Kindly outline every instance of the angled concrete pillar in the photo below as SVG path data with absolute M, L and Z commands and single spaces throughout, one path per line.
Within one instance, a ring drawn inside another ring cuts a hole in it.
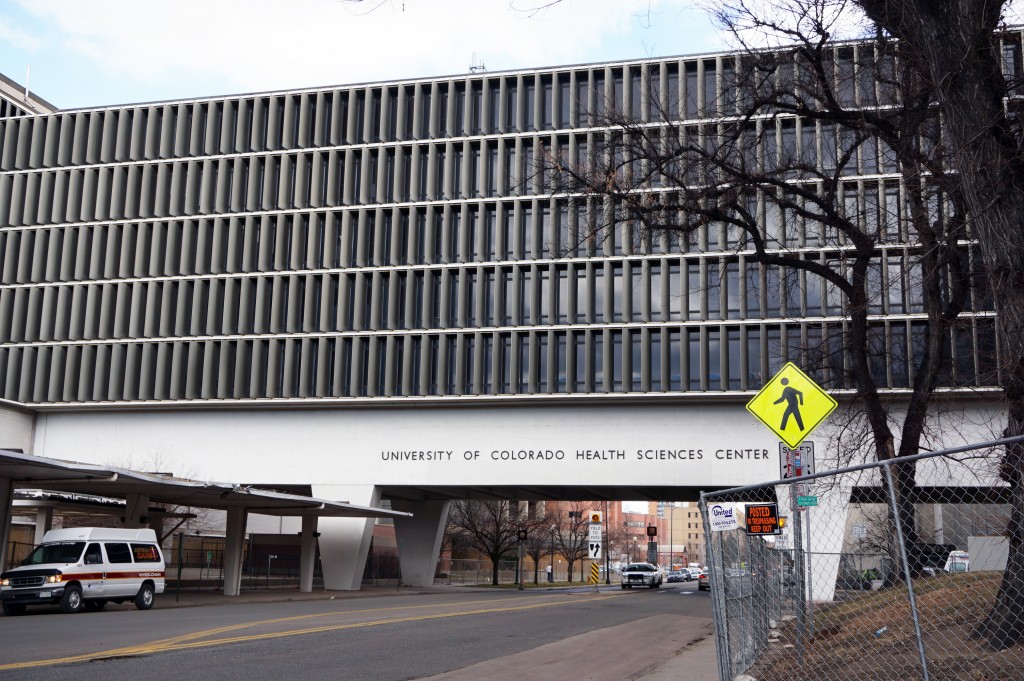
M 224 569 L 224 596 L 237 596 L 240 592 L 242 562 L 245 534 L 247 512 L 246 508 L 229 508 L 227 514 L 225 548 L 223 561 Z
M 35 544 L 40 544 L 46 532 L 52 529 L 53 511 L 53 507 L 37 508 L 34 538 Z
M 445 528 L 450 502 L 446 501 L 430 501 L 416 502 L 392 500 L 392 510 L 412 513 L 413 517 L 394 518 L 394 522 L 401 574 L 401 582 L 406 585 L 424 587 L 433 585 L 435 571 Z
M 145 524 L 142 520 L 148 515 L 149 497 L 146 495 L 136 494 L 126 495 L 125 527 L 133 529 L 143 528 Z
M 374 523 L 374 519 L 324 517 L 319 520 L 320 533 L 319 542 L 325 589 L 343 591 L 359 591 L 370 545 Z M 362 506 L 377 507 L 380 501 L 380 489 L 372 485 L 313 485 L 311 490 L 314 497 L 346 502 Z
M 800 511 L 793 510 L 792 485 L 778 485 L 776 491 L 780 514 L 789 516 L 788 530 L 776 543 L 776 548 L 791 550 L 797 541 L 810 556 L 804 563 L 811 586 L 807 597 L 816 602 L 830 602 L 834 600 L 836 583 L 843 547 L 853 483 L 849 477 L 845 477 L 829 485 L 813 482 L 805 483 L 804 494 L 817 496 L 817 507 L 806 507 Z M 801 512 L 802 537 L 798 538 L 792 536 L 796 526 L 793 515 Z M 810 527 L 810 542 L 807 541 L 808 524 Z
M 312 591 L 317 542 L 318 516 L 303 516 L 300 543 L 300 579 L 299 588 L 300 592 L 307 593 Z
M 13 495 L 13 481 L 8 478 L 0 478 L 0 570 L 7 568 L 7 552 L 8 542 L 12 517 Z

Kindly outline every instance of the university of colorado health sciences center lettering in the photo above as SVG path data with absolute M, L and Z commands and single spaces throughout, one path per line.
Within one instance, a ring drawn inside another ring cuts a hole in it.
M 507 484 L 537 484 L 539 474 L 543 479 L 582 484 L 661 484 L 690 486 L 748 484 L 770 477 L 776 469 L 776 448 L 755 423 L 736 423 L 735 408 L 718 405 L 682 408 L 651 405 L 640 410 L 627 407 L 556 410 L 529 409 L 504 411 L 501 418 L 486 423 L 461 412 L 459 422 L 446 429 L 435 429 L 431 438 L 413 437 L 409 430 L 390 428 L 358 449 L 385 484 L 414 475 L 440 476 L 450 483 L 491 481 Z M 352 452 L 360 442 L 350 442 L 347 448 Z

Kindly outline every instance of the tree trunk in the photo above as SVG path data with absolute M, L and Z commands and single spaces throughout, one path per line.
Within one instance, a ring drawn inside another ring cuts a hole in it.
M 499 559 L 493 557 L 491 558 L 492 564 L 492 586 L 498 586 L 499 582 Z
M 1024 530 L 1024 475 L 1024 443 L 1018 442 L 1007 447 L 1002 463 L 1001 474 L 1012 488 L 1011 511 L 1007 533 L 1009 547 L 1007 564 L 994 606 L 986 618 L 973 632 L 974 638 L 982 638 L 994 648 L 1001 650 L 1016 644 L 1024 637 L 1024 622 L 1020 613 L 1024 605 Z M 1006 432 L 1021 433 L 1024 428 L 1024 413 L 1018 401 L 1015 409 L 1011 409 L 1011 414 Z
M 1002 15 L 1003 2 L 980 3 L 973 0 L 857 0 L 871 19 L 902 42 L 901 54 L 933 88 L 943 120 L 948 162 L 957 175 L 972 234 L 977 238 L 997 314 L 996 334 L 999 348 L 999 380 L 1004 389 L 1009 413 L 1004 436 L 1024 435 L 1024 248 L 1024 169 L 1013 127 L 1004 110 L 1006 87 L 1001 68 L 997 31 Z M 996 650 L 1017 644 L 1024 635 L 1024 548 L 1021 525 L 1024 520 L 1024 453 L 1019 443 L 1007 448 L 1001 466 L 1001 476 L 1012 488 L 1008 562 L 997 598 L 989 615 L 974 632 Z

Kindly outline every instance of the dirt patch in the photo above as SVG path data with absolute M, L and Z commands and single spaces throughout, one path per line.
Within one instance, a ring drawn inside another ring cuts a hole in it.
M 814 633 L 804 641 L 799 640 L 796 621 L 780 623 L 779 636 L 748 673 L 760 681 L 783 681 L 898 680 L 923 678 L 921 661 L 906 590 L 895 587 L 875 592 L 865 592 L 842 602 L 816 607 L 814 615 Z M 915 582 L 915 592 L 930 680 L 935 681 L 1019 681 L 1024 678 L 1024 645 L 997 652 L 970 638 L 971 631 L 986 614 L 994 600 L 1001 578 L 999 573 L 969 573 L 922 579 Z

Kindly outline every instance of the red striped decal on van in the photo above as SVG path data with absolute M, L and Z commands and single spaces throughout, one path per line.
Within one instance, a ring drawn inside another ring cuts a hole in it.
M 96 572 L 94 573 L 72 573 L 74 574 L 65 573 L 62 578 L 62 582 L 95 580 L 103 580 L 103 572 Z

